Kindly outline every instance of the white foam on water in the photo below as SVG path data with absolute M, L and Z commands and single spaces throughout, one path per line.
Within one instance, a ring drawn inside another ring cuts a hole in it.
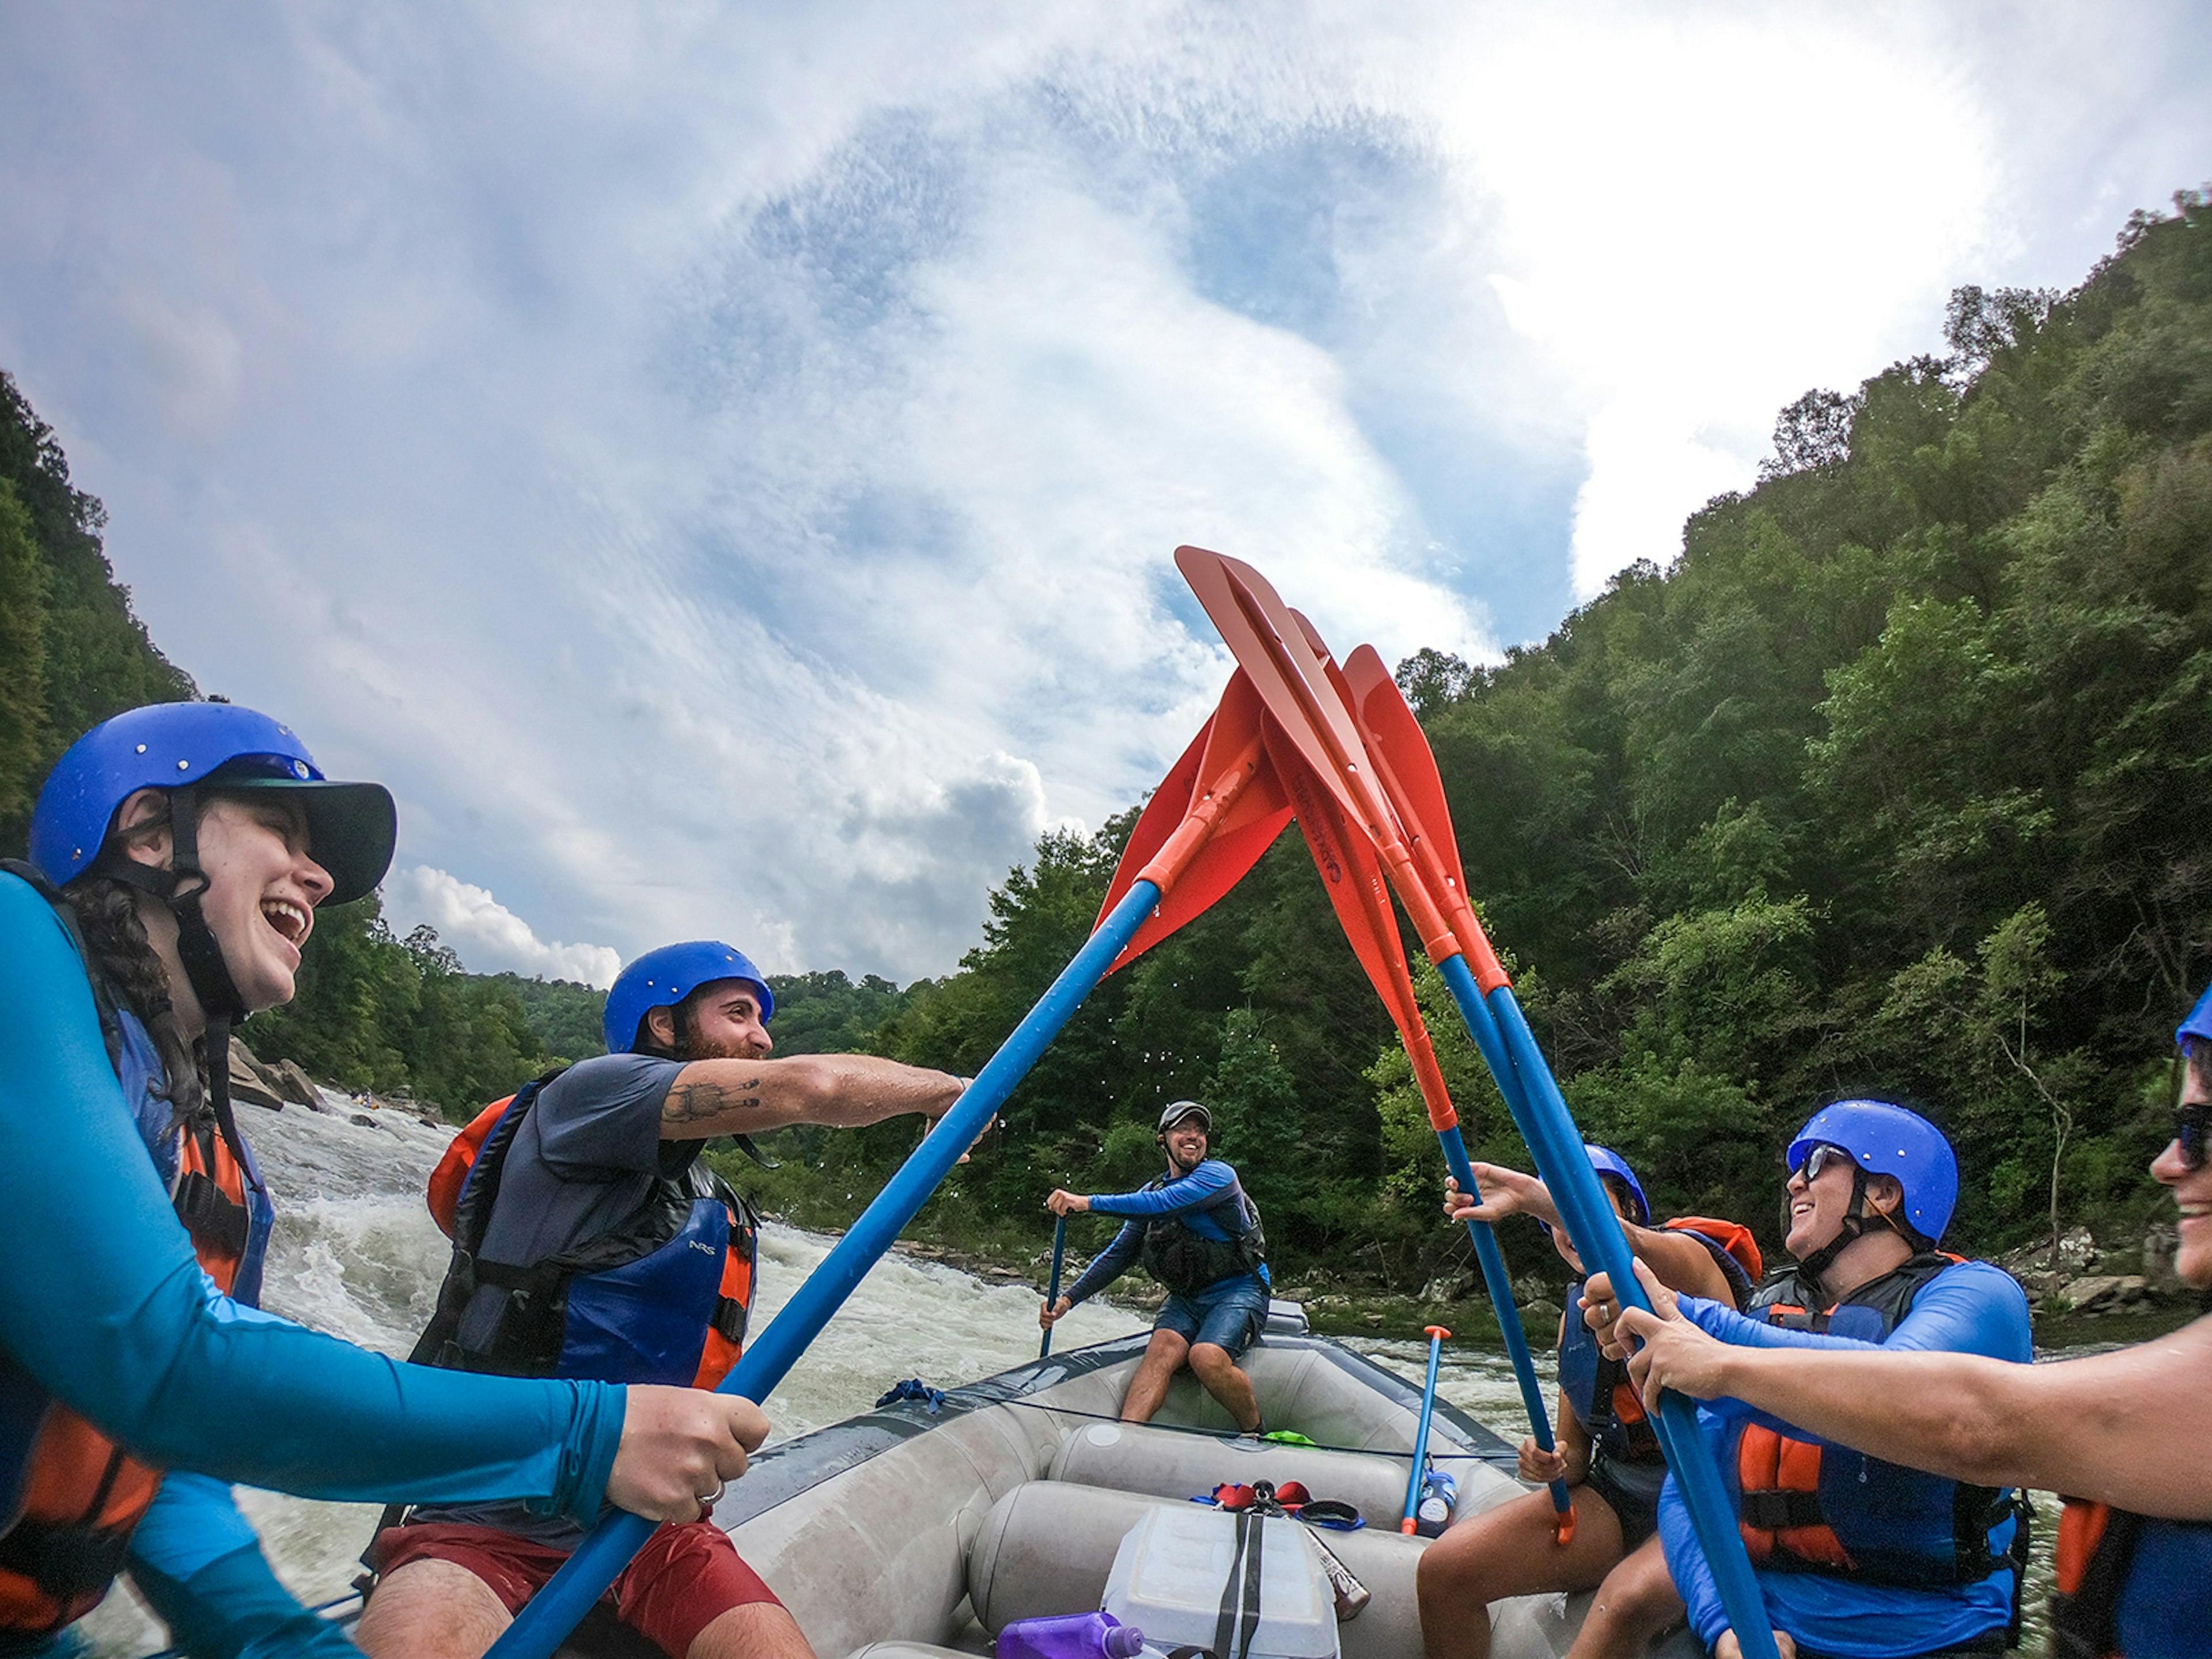
M 424 1183 L 453 1132 L 388 1109 L 368 1112 L 331 1093 L 329 1113 L 243 1111 L 240 1124 L 276 1200 L 278 1213 L 262 1298 L 269 1310 L 395 1357 L 405 1357 L 432 1312 L 450 1249 L 424 1205 Z M 949 1267 L 895 1255 L 878 1261 L 766 1404 L 777 1440 L 809 1431 L 866 1409 L 892 1384 L 910 1376 L 944 1388 L 1006 1369 L 1036 1356 L 1038 1291 L 1019 1284 L 991 1284 Z M 376 1506 L 327 1504 L 241 1488 L 238 1498 L 285 1584 L 311 1605 L 346 1594 L 380 1510 Z M 836 1241 L 770 1224 L 764 1228 L 753 1328 L 762 1329 Z M 113 1594 L 82 1625 L 100 1656 L 143 1655 L 163 1645 L 167 1635 L 126 1590 Z M 1120 1308 L 1087 1303 L 1058 1325 L 1054 1344 L 1072 1347 L 1143 1328 L 1141 1321 Z

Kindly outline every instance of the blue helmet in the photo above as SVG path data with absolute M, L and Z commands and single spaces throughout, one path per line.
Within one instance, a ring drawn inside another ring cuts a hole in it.
M 331 876 L 334 886 L 325 902 L 343 903 L 372 891 L 388 868 L 396 842 L 396 810 L 389 792 L 377 783 L 328 781 L 301 741 L 289 728 L 252 709 L 222 702 L 178 702 L 144 706 L 115 716 L 85 732 L 62 757 L 44 781 L 34 809 L 30 832 L 31 862 L 58 887 L 86 872 L 99 857 L 118 809 L 131 794 L 148 787 L 172 791 L 211 785 L 222 790 L 286 790 L 298 800 L 308 822 L 311 855 Z
M 1648 1226 L 1650 1221 L 1650 1211 L 1648 1200 L 1637 1177 L 1626 1160 L 1607 1147 L 1585 1142 L 1584 1150 L 1592 1167 L 1601 1174 L 1612 1175 L 1624 1182 L 1631 1196 L 1633 1213 L 1632 1218 L 1638 1225 Z
M 653 1008 L 676 1005 L 702 985 L 731 978 L 748 982 L 758 994 L 763 1024 L 774 1015 L 774 995 L 763 975 L 743 953 L 723 942 L 702 940 L 671 945 L 647 952 L 624 967 L 607 996 L 604 1017 L 605 1041 L 610 1053 L 636 1052 L 645 1016 Z
M 1902 1212 L 1915 1231 L 1931 1243 L 1941 1239 L 1954 1208 L 1960 1186 L 1954 1151 L 1942 1133 L 1919 1114 L 1890 1103 L 1870 1099 L 1854 1099 L 1831 1103 L 1814 1114 L 1793 1139 L 1787 1152 L 1787 1168 L 1799 1170 L 1817 1144 L 1837 1146 L 1850 1152 L 1863 1171 L 1893 1176 L 1903 1189 Z
M 2175 1031 L 2176 1043 L 2185 1050 L 2197 1047 L 2212 1050 L 2212 987 L 2208 988 Z

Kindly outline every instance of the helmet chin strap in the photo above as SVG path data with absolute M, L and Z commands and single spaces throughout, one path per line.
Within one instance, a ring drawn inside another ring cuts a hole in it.
M 1818 1281 L 1821 1279 L 1844 1249 L 1864 1233 L 1868 1219 L 1865 1212 L 1866 1182 L 1864 1170 L 1853 1160 L 1853 1188 L 1850 1204 L 1834 1239 L 1799 1260 L 1796 1269 L 1801 1277 Z
M 218 940 L 203 914 L 202 901 L 210 884 L 198 857 L 197 837 L 200 803 L 196 788 L 187 785 L 167 791 L 173 857 L 167 870 L 150 866 L 121 855 L 102 859 L 99 872 L 148 893 L 167 905 L 178 924 L 178 953 L 187 980 L 204 1012 L 208 1054 L 208 1099 L 219 1128 L 234 1157 L 245 1163 L 234 1119 L 229 1086 L 229 1048 L 232 1027 L 248 1015 Z

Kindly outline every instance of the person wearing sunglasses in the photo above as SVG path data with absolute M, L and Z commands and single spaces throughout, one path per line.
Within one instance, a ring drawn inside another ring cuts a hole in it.
M 1629 1366 L 1638 1382 L 1782 1416 L 1840 1445 L 1957 1480 L 1987 1485 L 2010 1483 L 2069 1493 L 2058 1532 L 2057 1587 L 2051 1607 L 2056 1654 L 2148 1659 L 2212 1652 L 2212 1316 L 2149 1343 L 2046 1365 L 2015 1366 L 1966 1353 L 1858 1350 L 1811 1355 L 1739 1347 L 1712 1340 L 1661 1285 L 1646 1279 L 1654 1313 L 1603 1302 L 1591 1324 L 1616 1354 L 1641 1343 Z M 2207 1164 L 2207 1128 L 2212 1128 L 2212 988 L 2206 992 L 2176 1030 L 2179 1088 L 2174 1133 L 2149 1170 L 2172 1194 L 2179 1212 L 2176 1272 L 2185 1285 L 2212 1295 L 2212 1168 Z
M 2014 1626 L 2027 1544 L 2023 1506 L 2007 1480 L 1955 1473 L 1938 1475 L 1838 1441 L 1787 1407 L 1757 1411 L 1724 1396 L 1698 1414 L 1723 1471 L 1771 1620 L 1788 1654 L 1870 1659 L 2002 1653 Z M 1838 1356 L 1965 1358 L 2022 1369 L 2033 1355 L 2026 1294 L 2002 1269 L 1938 1250 L 1959 1193 L 1956 1158 L 1946 1137 L 1922 1115 L 1885 1101 L 1850 1098 L 1823 1107 L 1793 1139 L 1787 1152 L 1786 1246 L 1795 1261 L 1754 1291 L 1747 1314 L 1650 1285 L 1685 1329 L 1702 1330 L 1716 1347 L 1802 1370 Z M 1667 1560 L 1698 1636 L 1723 1659 L 1738 1650 L 1680 1494 L 1671 1484 L 1661 1497 L 1659 1521 Z M 1615 1358 L 1623 1357 L 1615 1331 L 1635 1328 L 1602 1273 L 1584 1286 L 1588 1322 Z M 1883 1389 L 1885 1409 L 1905 1390 Z

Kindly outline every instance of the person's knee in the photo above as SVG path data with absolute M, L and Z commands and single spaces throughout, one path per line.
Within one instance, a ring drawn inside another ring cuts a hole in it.
M 690 1644 L 685 1659 L 815 1659 L 812 1649 L 792 1614 L 778 1602 L 751 1602 L 726 1610 L 700 1632 Z
M 456 1563 L 434 1559 L 413 1560 L 381 1577 L 370 1595 L 355 1630 L 355 1643 L 373 1659 L 477 1659 L 512 1621 L 498 1595 L 477 1575 Z
M 1218 1345 L 1201 1341 L 1192 1345 L 1188 1351 L 1188 1362 L 1193 1371 L 1202 1381 L 1209 1383 L 1226 1380 L 1227 1375 L 1236 1370 L 1236 1360 L 1226 1349 Z

